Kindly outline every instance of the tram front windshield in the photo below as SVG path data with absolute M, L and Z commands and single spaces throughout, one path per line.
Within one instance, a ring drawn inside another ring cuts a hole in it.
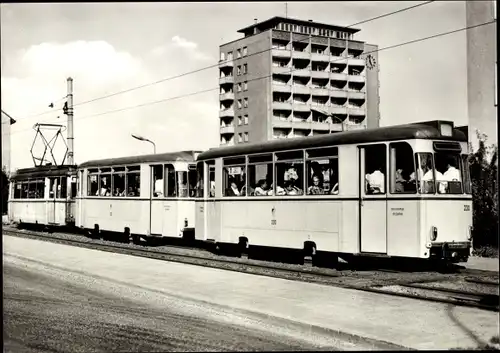
M 460 194 L 464 193 L 465 183 L 468 183 L 468 177 L 463 165 L 461 155 L 454 152 L 439 152 L 435 153 L 419 153 L 415 154 L 415 158 L 417 173 L 416 177 L 418 181 L 418 188 L 420 193 L 425 194 Z M 466 186 L 466 191 L 469 189 Z

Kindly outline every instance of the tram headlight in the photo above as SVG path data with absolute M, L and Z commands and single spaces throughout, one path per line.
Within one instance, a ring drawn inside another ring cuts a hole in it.
M 469 241 L 472 240 L 473 227 L 471 226 L 469 226 L 468 229 L 468 239 Z
M 434 241 L 437 239 L 438 233 L 437 227 L 433 226 L 431 232 L 431 240 Z
M 188 226 L 188 220 L 189 219 L 185 218 L 184 223 L 184 227 L 187 228 Z

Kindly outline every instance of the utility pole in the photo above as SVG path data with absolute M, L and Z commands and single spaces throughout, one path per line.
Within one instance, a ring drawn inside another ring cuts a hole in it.
M 73 123 L 73 80 L 70 76 L 67 80 L 67 101 L 65 105 L 65 113 L 67 116 L 67 129 L 68 151 L 68 162 L 69 167 L 66 182 L 67 187 L 66 188 L 66 223 L 74 223 L 74 217 L 72 212 L 74 201 L 72 198 L 72 188 L 73 170 L 72 166 L 74 165 L 74 146 Z

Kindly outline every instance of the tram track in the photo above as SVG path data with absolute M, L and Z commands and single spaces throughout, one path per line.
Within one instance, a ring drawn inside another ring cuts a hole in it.
M 425 283 L 445 281 L 453 277 L 436 274 L 432 276 L 408 276 L 412 278 L 395 278 L 390 276 L 391 274 L 398 275 L 397 271 L 388 270 L 384 274 L 385 278 L 374 279 L 369 277 L 357 276 L 354 272 L 346 275 L 333 270 L 329 272 L 308 267 L 300 268 L 296 265 L 274 265 L 255 260 L 234 258 L 228 259 L 204 254 L 199 250 L 200 254 L 177 253 L 154 250 L 154 248 L 143 249 L 129 244 L 104 244 L 85 237 L 81 240 L 64 238 L 44 233 L 3 228 L 3 234 L 41 240 L 84 248 L 123 254 L 160 260 L 214 268 L 237 272 L 305 282 L 323 284 L 393 296 L 398 296 L 462 306 L 473 307 L 498 312 L 498 294 L 474 293 L 468 291 L 450 290 L 437 287 L 424 286 Z M 477 283 L 491 285 L 498 282 L 473 278 L 463 278 L 464 282 Z M 187 248 L 173 245 L 168 247 L 185 250 Z M 356 277 L 354 281 L 349 280 Z

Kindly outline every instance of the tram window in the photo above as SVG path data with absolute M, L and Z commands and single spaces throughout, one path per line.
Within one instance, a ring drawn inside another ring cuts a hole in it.
M 35 180 L 35 198 L 44 198 L 45 184 L 45 179 L 41 178 Z
M 57 198 L 66 198 L 67 192 L 67 177 L 60 177 L 59 182 L 57 194 Z
M 71 196 L 72 198 L 76 197 L 77 193 L 77 189 L 78 187 L 77 182 L 77 178 L 78 177 L 74 176 L 72 177 L 71 178 Z
M 36 185 L 36 181 L 34 180 L 30 180 L 27 182 L 28 192 L 27 198 L 35 198 Z
M 209 183 L 209 197 L 215 197 L 216 193 L 215 174 L 215 166 L 213 165 L 209 165 L 208 181 Z M 210 163 L 211 164 L 214 162 Z
M 28 197 L 28 181 L 24 181 L 22 182 L 21 197 L 23 199 L 27 199 Z
M 15 182 L 14 187 L 14 198 L 19 199 L 21 198 L 22 190 L 22 183 L 18 181 L 19 182 Z
M 165 171 L 167 183 L 167 195 L 165 196 L 171 197 L 175 197 L 176 195 L 176 179 L 174 166 L 170 164 L 165 166 Z
M 178 172 L 177 173 L 177 195 L 180 197 L 187 197 L 188 195 L 187 176 L 187 172 L 185 171 L 180 171 Z
M 139 197 L 140 195 L 140 173 L 138 170 L 138 168 L 130 167 L 127 172 L 126 175 L 126 183 L 127 191 L 126 196 L 129 197 Z
M 433 157 L 431 153 L 415 153 L 415 163 L 417 172 L 416 178 L 414 173 L 410 175 L 410 180 L 417 180 L 418 189 L 421 194 L 435 194 L 434 169 Z
M 224 166 L 223 171 L 223 188 L 224 196 L 246 196 L 245 173 L 245 165 L 233 166 Z
M 473 193 L 472 192 L 471 182 L 470 175 L 470 169 L 468 155 L 464 154 L 462 154 L 462 164 L 464 189 L 464 193 L 469 194 Z
M 87 196 L 98 196 L 98 190 L 99 192 L 98 183 L 98 175 L 96 174 L 90 174 L 88 175 L 87 192 Z M 51 193 L 53 189 L 52 188 L 52 181 L 51 184 Z
M 197 165 L 197 175 L 196 196 L 199 197 L 204 197 L 204 164 L 203 162 L 199 162 Z
M 121 197 L 125 196 L 126 192 L 125 191 L 125 173 L 113 173 L 112 177 L 113 195 L 113 196 L 117 197 Z
M 153 197 L 163 197 L 164 195 L 164 190 L 163 165 L 154 165 L 156 166 L 152 166 L 153 182 Z
M 196 195 L 197 181 L 197 172 L 196 167 L 193 163 L 193 165 L 189 165 L 188 174 L 188 187 L 189 197 L 195 197 Z
M 307 195 L 326 195 L 331 194 L 335 195 L 339 193 L 338 176 L 338 158 L 336 157 L 326 159 L 316 159 L 307 161 Z
M 415 172 L 414 162 L 412 157 L 413 153 L 412 147 L 407 142 L 400 142 L 396 143 L 390 143 L 390 193 L 416 193 L 416 180 L 410 180 L 410 176 Z
M 462 194 L 462 174 L 463 174 L 460 154 L 449 152 L 439 152 L 435 154 L 436 182 L 439 182 L 439 193 L 458 194 Z M 439 174 L 440 178 L 437 178 Z
M 111 196 L 111 175 L 109 174 L 100 174 L 99 177 L 100 183 L 100 187 L 99 196 Z
M 272 163 L 266 163 L 264 164 L 248 165 L 248 177 L 247 194 L 250 196 L 273 196 L 273 167 Z
M 299 151 L 285 152 L 276 153 L 276 162 L 275 166 L 276 170 L 276 189 L 275 194 L 278 196 L 288 195 L 289 196 L 298 196 L 303 195 L 304 184 L 303 171 L 304 173 L 303 154 L 303 150 Z
M 385 194 L 386 186 L 386 144 L 378 144 L 376 145 L 364 146 L 365 154 L 364 160 L 365 168 L 365 194 L 369 195 L 376 194 Z

